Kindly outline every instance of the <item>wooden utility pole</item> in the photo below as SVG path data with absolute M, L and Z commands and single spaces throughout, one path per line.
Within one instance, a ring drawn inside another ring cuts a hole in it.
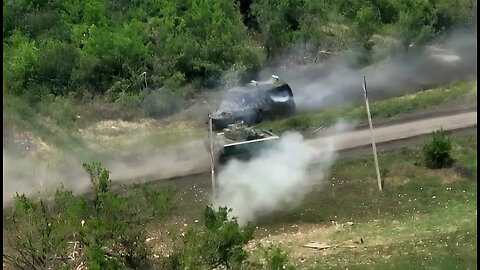
M 364 95 L 366 106 L 368 119 L 369 123 L 369 127 L 371 132 L 372 147 L 373 151 L 375 165 L 378 183 L 378 187 L 381 192 L 382 190 L 382 185 L 379 168 L 378 159 L 377 154 L 375 141 L 374 139 L 373 128 L 370 111 L 369 106 L 367 88 L 365 75 L 363 78 L 363 85 Z
M 213 198 L 216 198 L 216 189 L 215 180 L 214 161 L 213 140 L 212 121 L 212 119 L 211 114 L 209 114 L 209 132 L 210 146 L 211 164 L 211 172 L 212 190 Z

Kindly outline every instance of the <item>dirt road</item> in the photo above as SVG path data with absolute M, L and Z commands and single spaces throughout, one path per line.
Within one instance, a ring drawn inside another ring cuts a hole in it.
M 446 131 L 451 132 L 468 129 L 469 134 L 476 130 L 477 120 L 477 111 L 472 112 L 466 112 L 445 116 L 426 118 L 384 126 L 377 128 L 374 127 L 374 134 L 377 144 L 382 145 L 378 150 L 380 151 L 386 148 L 385 145 L 395 145 L 398 141 L 410 139 L 407 145 L 416 144 L 415 138 L 419 138 L 420 136 L 429 134 L 436 130 L 442 128 Z M 308 139 L 307 142 L 315 147 L 322 147 L 322 141 L 326 139 L 331 139 L 336 151 L 343 152 L 350 152 L 354 153 L 362 148 L 367 148 L 371 145 L 370 129 L 361 129 L 342 133 L 332 134 L 321 134 L 317 137 Z M 210 158 L 204 146 L 202 151 L 196 151 L 196 155 L 190 157 L 196 162 L 186 162 L 191 165 L 185 167 L 177 168 L 174 175 L 170 175 L 166 177 L 159 177 L 153 178 L 156 180 L 168 178 L 173 178 L 209 172 L 210 168 Z M 157 171 L 167 171 L 167 167 L 162 169 Z M 157 168 L 161 167 L 160 163 Z M 394 148 L 403 145 L 399 145 Z
M 200 140 L 160 151 L 146 160 L 132 165 L 121 163 L 105 164 L 112 172 L 111 177 L 115 184 L 127 183 L 141 179 L 149 182 L 164 179 L 196 178 L 195 175 L 202 174 L 201 178 L 210 171 L 210 161 L 208 152 L 204 141 Z M 473 111 L 438 117 L 425 118 L 388 125 L 383 125 L 374 129 L 375 139 L 379 146 L 377 150 L 382 151 L 386 148 L 391 149 L 419 143 L 420 136 L 428 134 L 442 127 L 445 131 L 456 132 L 467 129 L 470 134 L 476 132 L 477 118 L 477 112 Z M 320 134 L 316 137 L 307 139 L 308 143 L 315 147 L 322 147 L 322 140 L 331 139 L 336 151 L 339 151 L 341 155 L 356 155 L 364 151 L 372 152 L 370 146 L 371 142 L 369 128 L 334 134 Z M 4 181 L 4 206 L 18 190 L 27 194 L 40 189 L 41 183 L 33 182 L 28 179 L 23 182 L 21 181 L 6 186 Z M 88 190 L 89 182 L 86 175 L 81 175 L 87 179 L 79 179 L 65 183 L 66 187 L 81 192 Z M 6 163 L 4 159 L 4 168 Z
M 429 134 L 436 130 L 442 128 L 447 131 L 451 131 L 465 128 L 474 127 L 477 125 L 477 111 L 469 112 L 446 116 L 429 118 L 418 120 L 376 128 L 374 126 L 374 135 L 376 143 L 383 143 L 393 141 Z M 308 140 L 308 143 L 314 146 L 320 146 L 322 140 L 329 139 L 333 139 L 337 151 L 359 147 L 371 144 L 370 129 L 362 129 L 339 134 L 333 134 L 319 137 Z

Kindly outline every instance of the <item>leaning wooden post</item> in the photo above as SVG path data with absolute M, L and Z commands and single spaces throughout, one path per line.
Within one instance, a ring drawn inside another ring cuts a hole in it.
M 369 106 L 367 89 L 366 84 L 366 79 L 364 75 L 363 80 L 363 84 L 364 96 L 366 104 L 367 113 L 371 135 L 372 145 L 373 152 L 375 165 L 378 183 L 378 187 L 381 192 L 382 190 L 382 185 L 379 168 L 377 153 L 375 141 L 374 139 L 373 128 L 370 111 Z
M 213 143 L 213 139 L 212 122 L 212 118 L 210 113 L 209 115 L 209 132 L 210 146 L 211 164 L 211 172 L 212 190 L 213 198 L 216 198 L 215 175 L 214 168 L 214 160 Z

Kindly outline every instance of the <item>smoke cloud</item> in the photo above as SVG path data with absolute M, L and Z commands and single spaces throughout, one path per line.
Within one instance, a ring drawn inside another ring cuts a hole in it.
M 3 148 L 3 200 L 4 208 L 10 203 L 16 193 L 30 195 L 39 195 L 43 196 L 51 194 L 62 184 L 67 188 L 80 192 L 85 191 L 89 186 L 88 174 L 83 170 L 81 161 L 72 166 L 70 163 L 65 163 L 61 166 L 52 166 L 51 163 L 46 162 L 32 156 L 17 156 L 10 153 Z
M 111 176 L 115 181 L 123 182 L 135 179 L 135 181 L 153 179 L 165 179 L 199 173 L 207 171 L 210 166 L 210 157 L 206 147 L 205 141 L 201 140 L 195 140 L 164 148 L 157 151 L 153 151 L 149 149 L 142 150 L 142 155 L 137 157 L 137 161 L 119 160 L 111 160 L 106 163 L 106 167 L 112 171 Z M 155 148 L 155 145 L 150 145 L 150 148 Z
M 128 149 L 123 149 L 123 157 L 104 158 L 106 157 L 90 157 L 89 159 L 102 162 L 103 166 L 111 172 L 110 176 L 113 184 L 147 181 L 151 180 L 164 179 L 198 173 L 208 170 L 210 164 L 204 141 L 200 140 L 196 140 L 156 150 L 155 144 L 144 144 L 141 149 L 135 148 L 135 152 Z M 42 194 L 42 196 L 51 194 L 62 185 L 78 194 L 86 192 L 91 186 L 88 174 L 83 170 L 82 163 L 87 161 L 74 156 L 63 153 L 64 157 L 61 163 L 53 163 L 30 155 L 18 156 L 10 154 L 4 147 L 3 152 L 3 202 L 5 207 L 11 202 L 16 193 L 30 195 Z M 140 151 L 141 155 L 136 154 Z
M 363 76 L 366 76 L 370 100 L 377 100 L 406 94 L 432 87 L 470 76 L 476 76 L 477 70 L 476 62 L 477 58 L 477 37 L 476 32 L 461 29 L 452 32 L 445 37 L 425 46 L 411 46 L 407 51 L 403 50 L 392 53 L 382 60 L 363 68 L 354 68 L 350 63 L 352 58 L 359 57 L 354 50 L 348 51 L 332 58 L 328 62 L 311 65 L 303 65 L 284 67 L 267 68 L 260 73 L 259 78 L 265 78 L 273 74 L 278 75 L 292 87 L 298 111 L 313 111 L 327 108 L 327 107 L 357 104 L 362 101 L 362 88 Z
M 219 173 L 217 180 L 219 190 L 217 196 L 213 201 L 214 208 L 226 206 L 233 209 L 231 215 L 237 217 L 239 224 L 243 225 L 261 216 L 277 210 L 293 207 L 299 203 L 314 185 L 321 184 L 330 167 L 337 157 L 334 141 L 330 139 L 323 141 L 321 147 L 311 147 L 300 133 L 287 133 L 282 136 L 277 147 L 265 150 L 256 157 L 248 161 L 231 160 Z M 329 132 L 337 133 L 347 131 L 351 125 L 339 123 L 329 129 Z M 322 164 L 322 170 L 315 171 L 315 175 L 310 175 L 309 166 L 312 162 L 318 162 Z

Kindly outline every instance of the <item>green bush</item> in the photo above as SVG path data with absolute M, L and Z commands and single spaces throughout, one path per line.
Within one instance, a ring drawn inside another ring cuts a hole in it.
M 144 185 L 130 187 L 119 193 L 112 190 L 109 171 L 103 168 L 100 163 L 92 163 L 83 165 L 90 176 L 93 189 L 91 196 L 74 196 L 72 191 L 61 188 L 57 190 L 53 200 L 28 198 L 24 195 L 17 195 L 12 211 L 8 213 L 5 225 L 7 240 L 8 251 L 4 253 L 4 261 L 16 269 L 74 269 L 82 262 L 90 269 L 143 269 L 151 264 L 150 252 L 146 242 L 145 228 L 150 222 L 162 217 L 172 208 L 171 191 L 159 192 L 151 189 Z
M 189 227 L 184 235 L 176 241 L 173 255 L 164 260 L 164 268 L 169 269 L 211 269 L 221 267 L 225 267 L 228 269 L 238 269 L 244 265 L 248 257 L 247 253 L 242 247 L 253 238 L 253 226 L 249 225 L 244 228 L 239 227 L 236 218 L 228 218 L 228 214 L 231 210 L 221 207 L 216 211 L 207 205 L 204 214 L 204 227 Z
M 64 222 L 63 220 L 56 219 L 51 206 L 45 199 L 35 200 L 22 195 L 17 195 L 11 212 L 4 224 L 4 228 L 8 233 L 7 239 L 14 240 L 9 243 L 12 251 L 3 252 L 4 262 L 17 269 L 48 269 L 51 267 L 64 267 L 69 264 L 65 261 L 55 259 L 66 257 L 68 253 L 67 249 L 68 245 L 64 238 L 69 234 L 62 229 Z
M 440 130 L 433 132 L 433 140 L 428 143 L 424 145 L 423 150 L 425 160 L 427 167 L 432 168 L 441 168 L 451 164 L 452 160 L 451 155 L 452 144 L 451 140 L 445 133 L 441 128 Z
M 267 269 L 272 270 L 282 270 L 287 269 L 291 270 L 296 269 L 289 262 L 288 253 L 284 250 L 278 246 L 272 247 L 274 246 L 271 246 L 264 250 L 264 257 L 266 261 L 266 263 Z
M 56 95 L 64 95 L 73 89 L 67 87 L 70 82 L 72 72 L 75 67 L 78 53 L 75 47 L 71 44 L 69 44 L 52 39 L 49 39 L 42 42 L 39 47 L 39 52 L 38 67 L 35 73 L 35 79 L 40 82 L 49 86 L 50 92 Z

